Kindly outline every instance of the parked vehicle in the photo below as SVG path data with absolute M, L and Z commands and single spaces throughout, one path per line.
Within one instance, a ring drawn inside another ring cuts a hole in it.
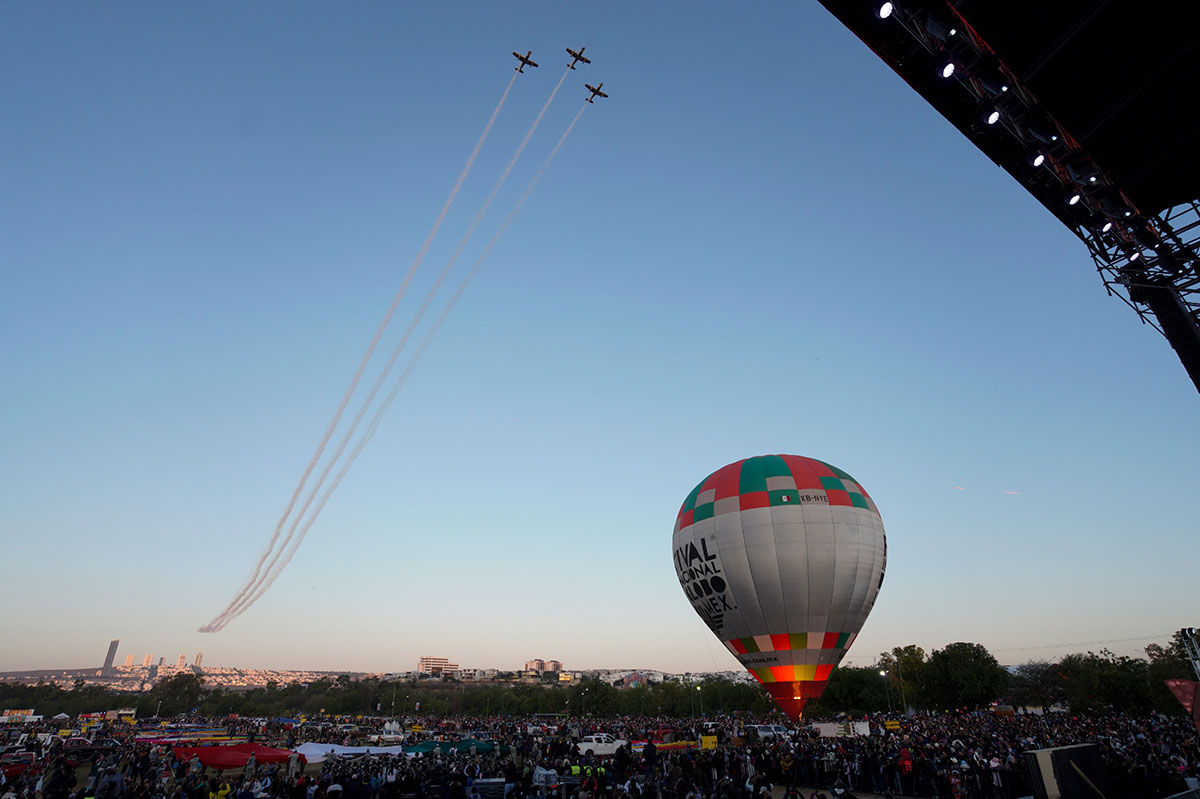
M 759 738 L 789 738 L 791 735 L 791 730 L 783 725 L 763 724 L 765 725 L 756 725 L 755 729 Z
M 675 736 L 676 730 L 672 727 L 668 725 L 659 725 L 649 731 L 649 738 L 659 743 L 673 741 Z
M 114 739 L 98 739 L 94 741 L 83 737 L 72 737 L 64 740 L 62 750 L 63 754 L 75 760 L 84 759 L 99 755 L 106 755 L 118 751 L 119 745 Z
M 590 756 L 613 756 L 619 748 L 628 743 L 609 734 L 601 733 L 586 736 L 576 745 L 578 753 Z
M 11 780 L 22 774 L 35 763 L 35 754 L 30 751 L 18 751 L 0 755 L 0 771 L 4 776 L 6 780 Z

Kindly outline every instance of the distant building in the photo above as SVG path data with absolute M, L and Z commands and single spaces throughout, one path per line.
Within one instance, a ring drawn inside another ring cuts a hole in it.
M 423 674 L 438 675 L 455 673 L 459 671 L 459 665 L 450 663 L 447 658 L 431 656 L 423 656 L 419 658 L 417 669 L 418 673 Z
M 114 639 L 110 643 L 101 673 L 101 677 L 110 678 L 113 676 L 113 664 L 119 643 L 119 639 Z
M 640 672 L 633 672 L 618 681 L 617 685 L 623 688 L 648 687 L 650 681 L 647 675 Z
M 147 668 L 151 666 L 153 661 L 153 654 L 146 654 L 143 659 L 142 665 Z
M 186 654 L 179 654 L 177 661 L 177 669 L 183 669 L 186 664 Z
M 551 672 L 562 672 L 562 665 L 560 661 L 554 660 L 547 660 L 545 664 L 544 670 Z
M 124 665 L 127 668 L 131 668 L 134 664 L 134 655 L 131 654 L 126 657 Z
M 164 665 L 165 663 L 165 656 L 159 657 L 158 664 L 156 664 L 160 667 Z
M 526 661 L 524 671 L 530 671 L 541 672 L 546 670 L 546 662 L 541 659 L 535 659 Z
M 202 667 L 203 653 L 202 651 L 198 651 L 195 657 L 194 661 L 194 665 L 196 669 L 200 669 Z

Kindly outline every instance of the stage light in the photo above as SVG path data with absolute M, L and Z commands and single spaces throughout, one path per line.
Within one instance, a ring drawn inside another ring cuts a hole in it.
M 1156 250 L 1164 245 L 1157 233 L 1147 226 L 1142 226 L 1132 230 L 1133 237 L 1143 248 Z
M 983 118 L 987 125 L 994 125 L 999 121 L 1001 115 L 999 110 L 993 106 L 988 106 L 984 108 Z
M 1000 79 L 983 77 L 978 78 L 981 87 L 991 95 L 996 96 L 1008 91 L 1008 85 L 1003 80 L 1001 75 Z
M 1082 196 L 1081 192 L 1078 190 L 1073 188 L 1068 190 L 1064 198 L 1067 205 L 1070 206 L 1075 206 L 1080 203 Z
M 958 32 L 944 23 L 939 19 L 931 15 L 926 15 L 924 25 L 926 32 L 931 36 L 939 41 L 944 43 L 949 38 L 955 35 Z
M 985 92 L 994 97 L 1007 92 L 1009 88 L 1007 79 L 1002 69 L 999 58 L 994 55 L 987 55 L 971 68 L 971 74 Z
M 1117 223 L 1107 219 L 1099 212 L 1092 213 L 1088 226 L 1094 239 L 1107 247 L 1122 247 L 1125 242 L 1122 229 Z
M 1102 174 L 1100 168 L 1094 163 L 1090 161 L 1078 161 L 1066 164 L 1069 173 L 1077 182 L 1091 186 L 1096 186 L 1100 181 Z
M 1110 218 L 1126 218 L 1132 215 L 1132 211 L 1124 201 L 1119 191 L 1113 187 L 1109 187 L 1096 194 L 1097 203 L 1101 211 Z
M 1165 245 L 1160 245 L 1154 249 L 1157 256 L 1159 265 L 1169 276 L 1174 277 L 1178 275 L 1181 270 L 1182 265 L 1171 249 Z
M 1026 124 L 1026 129 L 1029 134 L 1036 139 L 1046 144 L 1051 144 L 1057 142 L 1059 138 L 1057 130 L 1053 124 L 1048 121 L 1035 121 Z
M 882 20 L 890 17 L 895 9 L 894 4 L 888 0 L 884 0 L 884 2 L 876 2 L 875 7 L 875 13 L 878 18 Z
M 956 66 L 953 60 L 949 58 L 945 58 L 938 62 L 938 73 L 942 78 L 947 79 L 953 76 Z

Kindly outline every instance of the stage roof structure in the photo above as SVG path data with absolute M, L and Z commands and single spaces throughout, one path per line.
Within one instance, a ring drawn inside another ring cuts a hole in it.
M 1200 4 L 1176 0 L 1142 4 L 1133 0 L 1004 0 L 821 0 L 822 4 L 975 145 L 1023 186 L 1086 244 L 1104 285 L 1167 338 L 1200 391 L 1200 109 L 1196 87 L 1200 64 Z

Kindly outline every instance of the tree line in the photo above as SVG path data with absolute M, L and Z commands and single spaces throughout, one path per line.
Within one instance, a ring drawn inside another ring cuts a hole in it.
M 765 715 L 775 706 L 761 686 L 712 677 L 694 685 L 671 680 L 623 689 L 590 678 L 568 686 L 557 683 L 536 685 L 502 682 L 481 684 L 431 679 L 400 681 L 371 677 L 356 679 L 348 675 L 301 684 L 269 685 L 244 691 L 205 685 L 201 675 L 182 673 L 163 679 L 142 693 L 118 692 L 79 680 L 70 690 L 43 683 L 35 685 L 0 684 L 0 707 L 33 707 L 42 715 L 87 713 L 134 706 L 139 718 L 190 715 L 213 718 L 235 714 L 254 717 L 288 717 L 330 715 L 377 715 L 423 717 L 558 714 L 587 717 L 642 716 L 694 717 L 741 713 Z M 1063 706 L 1075 712 L 1182 712 L 1162 681 L 1193 676 L 1178 635 L 1166 646 L 1151 644 L 1144 659 L 1119 656 L 1105 650 L 1067 655 L 1056 662 L 1031 661 L 1007 670 L 982 644 L 959 642 L 928 652 L 913 644 L 882 653 L 874 666 L 835 668 L 823 695 L 808 705 L 804 716 L 814 718 L 882 712 L 972 710 L 1005 703 L 1016 708 Z
M 856 713 L 905 708 L 934 711 L 988 708 L 994 704 L 1012 705 L 1013 709 L 1060 706 L 1079 713 L 1120 712 L 1139 716 L 1154 711 L 1170 713 L 1182 712 L 1177 701 L 1164 684 L 1166 679 L 1195 677 L 1178 632 L 1168 645 L 1149 644 L 1144 658 L 1117 655 L 1107 650 L 1069 654 L 1054 662 L 1043 660 L 1029 661 L 1011 669 L 1004 668 L 988 650 L 978 643 L 953 643 L 927 654 L 917 645 L 900 646 L 881 654 L 876 665 L 869 667 L 845 667 L 835 670 L 823 696 L 805 710 L 810 714 Z

